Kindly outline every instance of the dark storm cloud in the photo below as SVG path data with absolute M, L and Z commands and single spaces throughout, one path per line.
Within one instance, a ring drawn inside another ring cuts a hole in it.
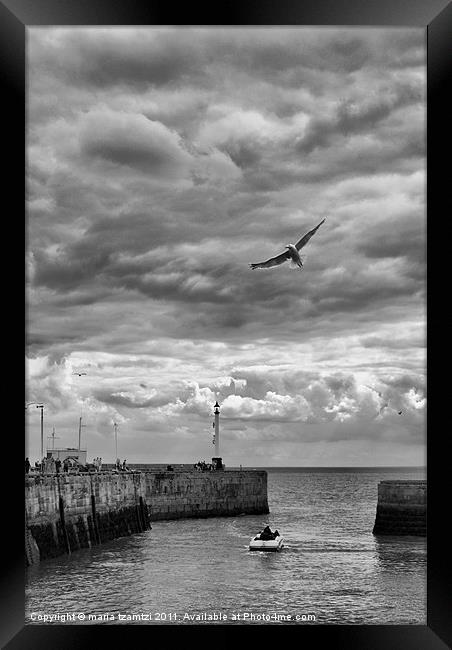
M 285 313 L 285 333 L 314 330 L 317 319 L 321 320 L 326 313 L 370 312 L 374 315 L 382 303 L 389 305 L 391 301 L 399 303 L 404 298 L 409 305 L 418 289 L 418 282 L 404 275 L 404 266 L 393 270 L 389 266 L 385 275 L 364 271 L 358 278 L 352 273 L 336 277 L 321 274 L 314 288 L 306 279 L 303 291 L 303 304 L 292 301 L 291 293 L 299 283 L 292 270 L 271 276 L 268 282 L 263 274 L 257 278 L 245 268 L 245 261 L 234 265 L 203 260 L 196 262 L 164 250 L 136 261 L 132 258 L 121 260 L 112 251 L 112 244 L 104 241 L 103 246 L 109 247 L 109 252 L 99 252 L 95 257 L 90 248 L 85 250 L 86 260 L 80 245 L 65 256 L 45 261 L 38 256 L 36 282 L 64 292 L 83 284 L 87 287 L 84 292 L 76 292 L 69 302 L 75 306 L 80 295 L 80 304 L 90 304 L 88 284 L 94 279 L 104 286 L 103 294 L 107 295 L 107 287 L 138 292 L 147 298 L 162 301 L 172 308 L 174 316 L 171 326 L 173 333 L 180 335 L 188 325 L 194 337 L 204 337 L 215 329 L 223 334 L 246 326 L 248 332 L 280 330 L 280 314 Z M 97 250 L 97 244 L 92 244 L 92 250 Z M 245 277 L 240 272 L 240 266 L 245 271 Z M 234 288 L 224 293 L 223 288 Z M 198 306 L 201 302 L 203 307 L 200 312 Z M 62 304 L 68 304 L 64 297 Z M 341 327 L 336 320 L 336 328 Z
M 41 251 L 37 251 L 35 255 L 36 270 L 34 280 L 36 286 L 44 286 L 61 291 L 69 289 L 79 288 L 84 284 L 89 282 L 105 268 L 110 258 L 111 253 L 107 251 L 98 251 L 88 256 L 81 256 L 67 254 L 67 250 L 51 256 Z M 79 304 L 90 304 L 86 294 Z
M 397 301 L 415 295 L 419 287 L 417 282 L 396 275 L 392 277 L 388 276 L 379 278 L 371 276 L 360 278 L 352 284 L 351 282 L 338 293 L 337 284 L 333 282 L 323 287 L 319 293 L 312 297 L 312 308 L 311 315 L 332 312 L 357 312 L 369 306 L 373 311 L 380 305 L 389 301 Z
M 32 37 L 33 56 L 38 64 L 44 69 L 65 77 L 73 83 L 97 86 L 108 86 L 114 84 L 136 85 L 149 84 L 164 84 L 190 71 L 195 72 L 199 64 L 196 49 L 193 45 L 188 50 L 187 43 L 180 42 L 166 35 L 164 30 L 155 32 L 155 39 L 147 39 L 145 30 L 109 29 L 88 29 L 79 30 L 57 30 L 58 37 L 38 39 Z M 55 70 L 55 59 L 60 62 Z M 128 34 L 134 36 L 131 40 Z
M 260 167 L 244 167 L 244 177 L 250 188 L 258 192 L 276 192 L 282 189 L 302 183 L 306 185 L 313 184 L 319 186 L 319 191 L 323 184 L 337 182 L 349 178 L 353 175 L 369 175 L 377 174 L 383 167 L 389 173 L 409 173 L 418 168 L 420 158 L 425 154 L 425 148 L 423 136 L 418 136 L 415 141 L 408 139 L 400 142 L 387 140 L 379 143 L 378 150 L 370 146 L 364 151 L 340 150 L 340 146 L 333 148 L 331 143 L 327 150 L 328 156 L 321 160 L 310 158 L 300 159 L 298 152 L 294 157 L 300 163 L 300 168 L 295 171 L 293 163 L 287 164 L 283 162 L 278 166 L 264 162 Z M 238 159 L 237 164 L 244 164 Z
M 334 137 L 345 137 L 356 133 L 367 132 L 375 127 L 377 123 L 386 119 L 397 109 L 408 105 L 420 103 L 422 96 L 422 91 L 417 84 L 399 86 L 363 103 L 358 104 L 348 100 L 341 102 L 333 115 L 327 118 L 312 118 L 306 133 L 296 146 L 301 153 L 309 153 L 319 147 L 326 147 Z
M 43 345 L 48 344 L 49 340 L 48 333 L 41 333 L 31 330 L 27 335 L 27 344 L 32 352 L 34 349 L 39 350 Z M 63 333 L 61 332 L 53 334 L 52 341 L 53 346 L 65 345 L 69 343 L 80 342 L 81 338 L 79 333 Z
M 160 176 L 177 175 L 190 161 L 190 155 L 182 148 L 180 139 L 177 134 L 168 130 L 163 124 L 148 119 L 142 115 L 123 115 L 103 111 L 96 114 L 90 114 L 86 117 L 81 133 L 81 143 L 82 151 L 89 156 L 98 157 L 117 164 L 129 166 L 150 174 L 156 174 Z
M 154 28 L 152 33 L 145 29 L 124 28 L 120 29 L 56 29 L 52 35 L 36 29 L 30 36 L 30 51 L 36 66 L 45 74 L 59 76 L 72 84 L 104 87 L 120 85 L 144 87 L 195 81 L 199 87 L 208 84 L 208 75 L 236 67 L 261 78 L 273 80 L 276 73 L 282 85 L 292 85 L 302 82 L 320 90 L 319 73 L 352 73 L 363 68 L 388 65 L 396 67 L 421 66 L 424 62 L 424 53 L 415 30 L 411 33 L 401 30 L 388 31 L 384 34 L 376 30 L 299 28 L 244 29 L 208 29 L 183 27 L 178 29 Z
M 102 291 L 94 290 L 90 290 L 89 286 L 83 290 L 79 291 L 80 290 L 71 291 L 67 283 L 61 283 L 63 284 L 54 285 L 54 288 L 64 289 L 64 294 L 60 294 L 54 297 L 53 302 L 54 306 L 60 308 L 65 308 L 81 306 L 92 305 L 102 300 L 111 296 L 111 292 L 106 288 Z M 52 279 L 54 277 L 52 273 Z
M 257 146 L 252 143 L 248 144 L 242 142 L 236 143 L 226 143 L 222 148 L 230 157 L 237 166 L 241 168 L 253 167 L 263 159 L 263 151 L 260 151 Z
M 158 407 L 169 403 L 169 396 L 159 395 L 152 396 L 146 399 L 140 399 L 135 397 L 131 397 L 120 393 L 121 392 L 109 392 L 105 390 L 95 390 L 93 396 L 94 398 L 100 402 L 116 406 L 121 406 L 134 409 L 141 409 L 151 407 Z
M 386 219 L 378 224 L 372 224 L 365 229 L 364 233 L 360 233 L 356 249 L 369 258 L 406 257 L 423 267 L 426 256 L 425 224 L 424 215 L 407 214 L 394 219 Z

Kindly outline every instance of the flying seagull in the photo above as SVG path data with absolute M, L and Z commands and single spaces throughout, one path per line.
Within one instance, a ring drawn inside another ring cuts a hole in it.
M 251 263 L 249 265 L 251 269 L 262 268 L 268 268 L 279 265 L 291 259 L 292 263 L 302 269 L 303 265 L 299 252 L 307 243 L 321 225 L 325 222 L 324 218 L 318 225 L 307 233 L 295 244 L 289 244 L 285 246 L 287 250 L 280 254 L 263 262 Z
M 80 373 L 78 372 L 74 372 L 71 374 L 79 376 L 87 375 L 87 373 L 85 372 Z

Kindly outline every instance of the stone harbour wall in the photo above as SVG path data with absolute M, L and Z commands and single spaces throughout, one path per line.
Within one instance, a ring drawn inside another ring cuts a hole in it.
M 200 517 L 223 516 L 245 514 L 264 514 L 269 512 L 267 500 L 267 473 L 263 471 L 221 471 L 217 472 L 146 472 L 146 498 L 149 508 L 151 520 L 184 518 L 189 517 Z
M 378 489 L 378 499 L 375 524 L 373 530 L 373 535 L 403 535 L 426 536 L 427 480 L 387 480 L 379 482 Z
M 25 539 L 26 561 L 28 565 L 43 559 L 89 547 L 123 536 L 145 531 L 151 527 L 151 521 L 170 519 L 268 513 L 266 471 L 184 472 L 158 471 L 136 472 L 110 472 L 27 476 L 25 482 Z

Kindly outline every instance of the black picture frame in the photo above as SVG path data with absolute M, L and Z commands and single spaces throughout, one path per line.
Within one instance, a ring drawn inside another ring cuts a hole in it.
M 331 643 L 340 647 L 364 650 L 397 649 L 441 650 L 452 645 L 452 618 L 450 614 L 450 544 L 444 530 L 449 511 L 449 457 L 442 452 L 442 439 L 448 434 L 441 420 L 442 411 L 449 401 L 444 382 L 440 379 L 438 359 L 444 360 L 447 323 L 434 296 L 434 286 L 445 276 L 447 255 L 441 248 L 441 230 L 450 207 L 448 170 L 451 165 L 443 163 L 441 153 L 450 151 L 450 136 L 447 131 L 451 105 L 445 103 L 446 84 L 450 77 L 450 44 L 452 9 L 448 0 L 307 0 L 299 3 L 294 0 L 235 0 L 212 7 L 188 3 L 178 8 L 163 2 L 139 2 L 135 0 L 2 0 L 0 4 L 0 66 L 3 95 L 4 124 L 11 139 L 8 154 L 7 181 L 4 185 L 4 201 L 16 225 L 17 247 L 20 251 L 24 234 L 22 229 L 25 191 L 25 84 L 26 80 L 25 31 L 28 26 L 54 25 L 268 25 L 418 26 L 425 28 L 427 44 L 427 223 L 428 249 L 428 399 L 427 432 L 428 511 L 427 626 L 338 626 L 324 625 L 277 628 L 280 646 L 282 632 L 296 633 L 296 642 L 307 646 Z M 15 466 L 22 468 L 24 442 L 20 431 L 5 442 L 8 457 L 13 459 L 4 472 L 3 542 L 4 546 L 2 571 L 0 645 L 9 650 L 24 648 L 65 649 L 109 644 L 114 646 L 135 643 L 136 634 L 143 635 L 143 643 L 154 643 L 154 628 L 134 626 L 24 626 L 25 565 L 23 547 L 23 473 L 15 470 Z M 206 627 L 177 626 L 185 641 L 216 642 L 219 631 L 224 640 L 231 634 L 255 638 L 255 626 Z M 19 281 L 23 278 L 23 265 L 19 255 L 12 272 Z M 22 328 L 7 318 L 12 340 Z M 166 639 L 170 639 L 175 627 L 167 626 L 162 630 Z

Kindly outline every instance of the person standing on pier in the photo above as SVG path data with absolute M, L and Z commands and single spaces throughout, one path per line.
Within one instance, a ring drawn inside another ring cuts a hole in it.
M 31 466 L 28 456 L 25 460 L 25 473 L 28 474 Z

